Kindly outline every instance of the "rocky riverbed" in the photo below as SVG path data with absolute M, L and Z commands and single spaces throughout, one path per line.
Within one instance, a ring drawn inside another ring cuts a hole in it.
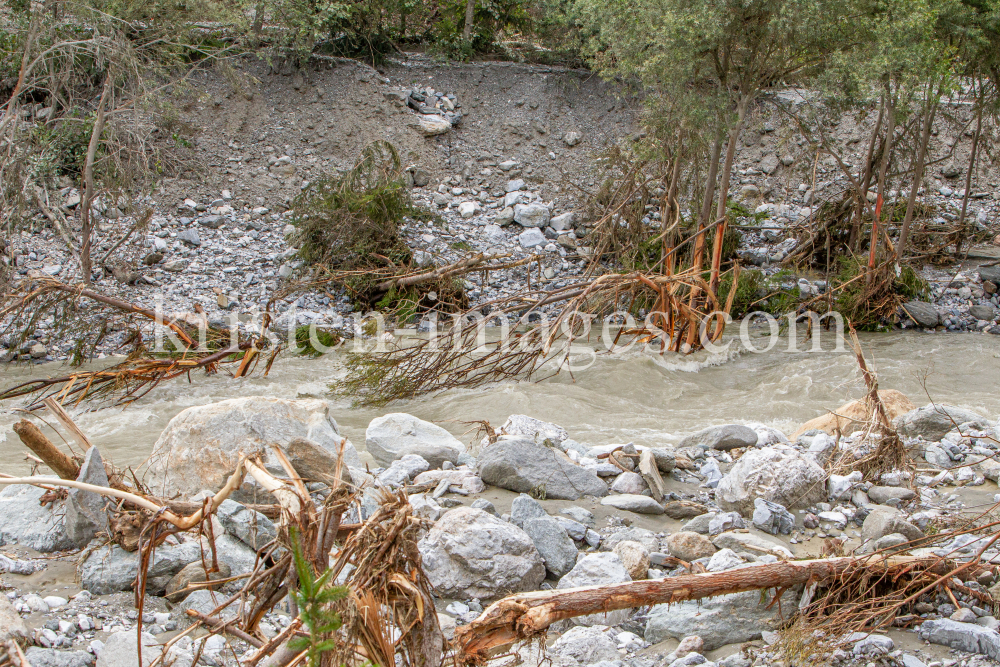
M 866 482 L 858 472 L 839 474 L 840 464 L 861 459 L 875 445 L 862 429 L 863 407 L 854 402 L 804 424 L 792 434 L 756 423 L 707 425 L 675 444 L 583 443 L 559 425 L 515 413 L 494 431 L 463 442 L 439 426 L 403 413 L 382 414 L 369 424 L 362 443 L 344 445 L 342 462 L 351 483 L 364 489 L 345 522 L 363 521 L 379 507 L 379 488 L 406 489 L 416 514 L 425 520 L 419 548 L 446 633 L 475 619 L 487 604 L 511 593 L 674 577 L 691 571 L 720 572 L 792 559 L 888 550 L 965 559 L 980 553 L 985 562 L 1000 565 L 1000 550 L 983 535 L 959 535 L 945 543 L 912 549 L 905 543 L 941 532 L 962 516 L 970 518 L 998 500 L 998 417 L 946 405 L 918 407 L 899 392 L 883 391 L 882 398 L 914 464 Z M 102 500 L 90 492 L 73 490 L 65 497 L 43 498 L 44 488 L 9 484 L 0 491 L 0 563 L 7 595 L 0 598 L 0 638 L 27 637 L 31 665 L 135 665 L 138 623 L 143 625 L 144 656 L 156 656 L 159 646 L 188 624 L 187 608 L 207 614 L 241 584 L 231 581 L 211 590 L 175 594 L 192 582 L 203 581 L 206 538 L 180 533 L 157 548 L 147 581 L 144 614 L 140 619 L 133 595 L 139 555 L 107 542 L 108 515 Z M 790 588 L 779 605 L 767 606 L 757 592 L 726 595 L 696 603 L 657 605 L 571 619 L 549 633 L 548 657 L 561 667 L 745 666 L 775 664 L 768 647 L 802 593 Z M 244 397 L 188 408 L 169 421 L 141 475 L 152 494 L 198 501 L 221 487 L 240 455 L 260 454 L 273 474 L 284 474 L 271 446 L 278 446 L 306 480 L 322 480 L 336 465 L 342 434 L 330 404 L 323 400 Z M 988 665 L 1000 660 L 1000 624 L 985 599 L 1000 597 L 992 570 L 968 579 L 954 596 L 935 590 L 920 596 L 910 626 L 868 636 L 846 637 L 828 659 L 839 665 Z M 258 550 L 275 535 L 272 521 L 247 504 L 261 501 L 261 488 L 246 482 L 217 511 L 212 528 L 224 577 L 249 573 Z M 196 635 L 170 647 L 174 664 L 234 665 L 251 648 L 239 640 Z M 80 481 L 108 484 L 100 452 L 91 448 L 80 471 Z M 279 604 L 260 625 L 263 638 L 273 636 L 291 621 L 290 609 Z M 320 503 L 330 489 L 321 481 L 310 481 L 309 490 Z
M 254 60 L 236 63 L 243 74 L 258 83 L 240 91 L 219 71 L 200 72 L 183 98 L 193 162 L 208 168 L 164 180 L 156 192 L 135 202 L 99 201 L 94 208 L 102 235 L 95 246 L 101 254 L 148 209 L 151 223 L 128 253 L 135 265 L 96 280 L 107 294 L 176 314 L 202 310 L 210 322 L 227 323 L 235 316 L 242 328 L 301 267 L 289 239 L 292 198 L 313 179 L 351 166 L 363 147 L 377 138 L 394 142 L 403 157 L 416 202 L 439 215 L 434 222 L 405 221 L 403 232 L 420 265 L 449 263 L 472 251 L 517 259 L 539 254 L 533 286 L 559 287 L 581 275 L 589 257 L 591 224 L 582 204 L 601 185 L 603 151 L 634 133 L 638 101 L 580 71 L 506 63 L 440 64 L 417 56 L 376 69 L 354 62 L 331 61 L 329 68 L 311 72 L 273 71 Z M 744 131 L 736 157 L 737 171 L 730 195 L 759 216 L 741 235 L 740 257 L 772 275 L 795 245 L 794 228 L 817 213 L 822 199 L 836 198 L 848 183 L 831 156 L 817 161 L 804 137 L 763 106 Z M 942 270 L 928 266 L 921 271 L 932 287 L 932 303 L 908 306 L 902 326 L 935 330 L 997 332 L 999 268 L 976 258 Z M 962 163 L 971 143 L 960 127 L 941 120 L 930 146 L 931 158 L 942 165 L 929 175 L 918 202 L 944 224 L 956 220 L 961 205 Z M 79 271 L 61 237 L 51 227 L 39 226 L 10 238 L 15 269 L 24 276 L 31 270 L 73 282 Z M 346 295 L 312 291 L 280 306 L 279 329 L 303 323 L 350 330 L 352 306 Z M 1000 179 L 989 169 L 978 175 L 968 214 L 973 228 L 991 238 L 1000 235 Z M 466 276 L 466 290 L 473 305 L 518 292 L 529 283 L 526 267 Z M 52 322 L 41 321 L 33 338 L 16 350 L 0 348 L 2 359 L 62 360 L 72 353 L 72 342 L 55 339 Z M 843 118 L 833 137 L 853 165 L 863 158 L 865 129 L 874 119 Z M 827 289 L 821 277 L 782 275 L 781 283 L 808 298 Z M 73 225 L 81 195 L 69 182 L 60 192 L 62 209 Z M 127 332 L 110 331 L 100 350 L 114 352 Z M 660 225 L 655 205 L 646 215 L 649 226 Z

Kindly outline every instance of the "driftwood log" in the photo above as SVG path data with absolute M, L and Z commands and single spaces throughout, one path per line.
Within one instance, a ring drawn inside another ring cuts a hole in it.
M 75 480 L 79 474 L 80 467 L 74 460 L 56 447 L 41 431 L 36 425 L 27 420 L 21 420 L 12 427 L 24 445 L 32 451 L 62 479 Z
M 656 604 L 668 604 L 726 594 L 773 588 L 783 590 L 799 585 L 828 582 L 858 568 L 871 572 L 901 565 L 930 568 L 943 566 L 940 558 L 929 558 L 872 556 L 864 558 L 845 557 L 802 561 L 787 561 L 714 573 L 704 573 L 611 585 L 519 593 L 495 602 L 473 622 L 457 629 L 455 635 L 456 663 L 467 665 L 480 665 L 517 643 L 539 635 L 555 622 L 576 617 Z

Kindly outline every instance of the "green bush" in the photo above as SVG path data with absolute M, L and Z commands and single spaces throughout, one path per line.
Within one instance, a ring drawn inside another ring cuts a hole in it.
M 80 119 L 81 122 L 61 122 L 57 124 L 39 124 L 34 128 L 30 139 L 33 146 L 33 153 L 29 159 L 33 179 L 45 180 L 58 176 L 68 176 L 76 181 L 81 178 L 94 119 Z
M 343 175 L 326 176 L 313 181 L 293 202 L 294 215 L 291 222 L 297 229 L 292 242 L 300 248 L 299 256 L 308 263 L 320 265 L 329 270 L 339 271 L 371 268 L 379 255 L 397 265 L 408 265 L 411 261 L 411 252 L 400 235 L 399 223 L 406 216 L 419 216 L 425 213 L 414 206 L 402 173 L 399 155 L 389 142 L 377 141 L 365 148 L 360 159 L 353 169 Z
M 377 141 L 364 149 L 358 163 L 346 174 L 323 177 L 313 182 L 293 202 L 294 215 L 291 222 L 297 229 L 291 242 L 300 248 L 299 256 L 306 262 L 328 272 L 356 272 L 345 281 L 357 302 L 368 306 L 383 296 L 375 290 L 376 284 L 384 279 L 387 268 L 395 272 L 412 269 L 412 253 L 400 234 L 400 223 L 406 218 L 429 219 L 430 213 L 414 205 L 402 171 L 399 156 L 392 143 Z

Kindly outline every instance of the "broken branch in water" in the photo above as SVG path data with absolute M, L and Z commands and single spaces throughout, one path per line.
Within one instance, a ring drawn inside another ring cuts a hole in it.
M 552 374 L 571 368 L 575 341 L 590 339 L 593 319 L 612 315 L 623 319 L 613 345 L 616 350 L 635 344 L 654 346 L 659 353 L 671 352 L 688 353 L 723 335 L 723 319 L 707 317 L 714 312 L 728 311 L 731 301 L 721 305 L 698 271 L 690 270 L 672 275 L 639 272 L 603 275 L 547 291 L 527 291 L 480 305 L 479 309 L 453 315 L 451 325 L 440 335 L 435 328 L 430 337 L 405 340 L 384 352 L 355 353 L 348 359 L 348 377 L 337 384 L 337 390 L 363 404 L 376 405 L 450 388 L 472 388 L 496 381 L 532 379 L 541 372 Z M 641 306 L 651 314 L 641 326 L 629 326 L 626 315 Z M 496 339 L 488 340 L 487 324 L 495 324 Z

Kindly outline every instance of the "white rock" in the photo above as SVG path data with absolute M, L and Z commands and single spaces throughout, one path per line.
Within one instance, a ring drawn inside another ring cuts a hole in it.
M 804 508 L 826 499 L 826 491 L 823 483 L 826 477 L 825 471 L 811 458 L 786 445 L 775 446 L 749 450 L 740 458 L 725 477 L 720 481 L 716 490 L 716 499 L 721 509 L 738 511 L 745 516 L 750 516 L 754 508 L 754 499 L 759 497 L 791 509 Z
M 575 218 L 575 212 L 567 212 L 556 216 L 552 217 L 549 223 L 553 230 L 558 231 L 563 231 L 572 229 Z
M 745 561 L 730 549 L 725 548 L 716 552 L 710 559 L 706 567 L 709 572 L 718 572 L 728 570 L 742 565 Z
M 530 228 L 525 230 L 520 234 L 518 236 L 518 240 L 521 245 L 526 248 L 532 248 L 546 244 L 546 239 L 543 233 L 538 228 Z
M 154 492 L 164 497 L 193 496 L 205 489 L 214 492 L 222 488 L 241 457 L 261 455 L 268 470 L 283 475 L 283 470 L 271 447 L 275 445 L 281 448 L 299 473 L 305 478 L 321 480 L 335 469 L 337 455 L 342 439 L 329 402 L 318 399 L 291 400 L 266 397 L 241 397 L 185 409 L 171 420 L 154 446 L 146 481 Z M 360 457 L 349 440 L 344 449 L 344 460 L 349 466 L 360 467 Z M 252 488 L 248 481 L 243 487 Z
M 542 445 L 546 439 L 554 445 L 559 446 L 569 438 L 567 431 L 562 427 L 552 423 L 546 422 L 521 414 L 511 414 L 500 429 L 500 433 L 505 435 L 526 437 Z
M 446 118 L 436 115 L 421 115 L 417 117 L 418 130 L 425 136 L 434 136 L 446 133 L 451 129 L 452 125 Z
M 527 227 L 543 228 L 549 224 L 550 214 L 549 208 L 541 204 L 518 204 L 514 206 L 514 220 L 522 226 Z
M 459 204 L 458 208 L 459 214 L 462 218 L 467 219 L 473 217 L 482 208 L 478 202 L 467 201 Z
M 423 458 L 434 468 L 440 468 L 444 461 L 457 462 L 458 458 L 466 449 L 463 443 L 439 426 L 405 413 L 391 413 L 372 420 L 366 431 L 366 448 L 379 464 L 388 465 L 408 454 L 414 454 Z
M 827 483 L 828 495 L 831 500 L 836 501 L 845 501 L 850 499 L 854 488 L 858 484 L 863 480 L 863 474 L 859 471 L 855 471 L 846 476 L 831 474 Z
M 43 598 L 43 600 L 50 610 L 58 609 L 67 605 L 69 601 L 65 598 L 57 596 L 47 596 Z

